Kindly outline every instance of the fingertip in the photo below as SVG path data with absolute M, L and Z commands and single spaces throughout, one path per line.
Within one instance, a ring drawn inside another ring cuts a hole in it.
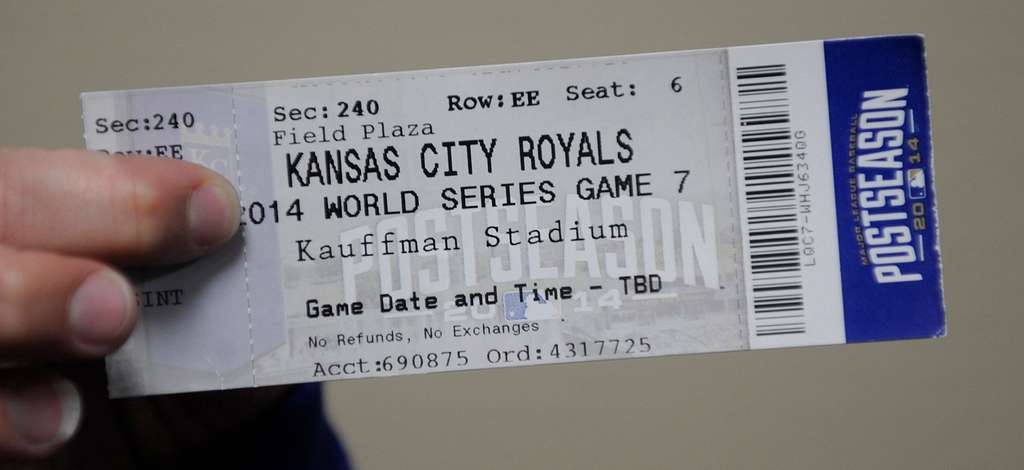
M 173 264 L 189 261 L 207 253 L 231 239 L 238 230 L 241 211 L 238 194 L 230 181 L 214 171 L 198 163 L 166 158 L 133 155 L 115 156 L 79 150 L 44 150 L 17 149 L 0 151 L 0 173 L 5 180 L 18 183 L 0 185 L 0 197 L 8 222 L 0 225 L 0 242 L 23 249 L 34 249 L 103 260 L 122 265 Z M 63 225 L 74 230 L 53 230 L 53 220 L 60 220 Z
M 138 307 L 132 285 L 124 276 L 111 269 L 102 269 L 89 275 L 80 285 L 70 299 L 68 309 L 70 330 L 75 346 L 84 354 L 101 355 L 116 349 L 127 337 L 133 328 L 138 316 Z
M 232 238 L 239 226 L 240 210 L 239 196 L 234 187 L 223 177 L 218 176 L 207 180 L 191 192 L 187 206 L 189 235 L 194 245 L 204 251 L 222 244 Z
M 40 457 L 50 454 L 73 437 L 80 425 L 82 414 L 82 401 L 78 389 L 67 379 L 60 377 L 52 378 L 34 378 L 5 385 L 0 393 L 5 420 L 8 427 L 7 439 L 13 440 L 4 443 L 4 447 L 32 456 Z
M 81 422 L 83 406 L 80 392 L 72 382 L 62 377 L 58 377 L 54 384 L 61 407 L 61 417 L 56 440 L 57 444 L 62 444 L 68 441 L 76 434 Z

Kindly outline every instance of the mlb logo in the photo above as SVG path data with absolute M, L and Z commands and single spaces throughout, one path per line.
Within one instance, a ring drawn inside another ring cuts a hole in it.
M 522 297 L 522 301 L 519 292 L 508 292 L 503 295 L 505 318 L 507 320 L 530 320 L 551 319 L 560 317 L 560 312 L 556 304 L 531 293 L 525 293 Z
M 915 169 L 917 168 L 907 170 L 907 179 L 909 183 L 909 195 L 911 199 L 923 199 L 927 196 L 926 189 L 925 173 L 922 169 Z

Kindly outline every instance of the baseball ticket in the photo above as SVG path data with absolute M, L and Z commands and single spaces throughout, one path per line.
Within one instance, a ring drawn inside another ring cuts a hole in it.
M 142 316 L 126 345 L 107 358 L 109 395 L 119 397 L 354 378 L 710 352 L 935 337 L 945 334 L 924 46 L 920 36 L 890 36 L 405 72 L 81 94 L 86 146 L 118 158 L 126 153 L 189 161 L 212 168 L 236 184 L 242 205 L 242 226 L 233 241 L 212 255 L 186 265 L 132 271 Z

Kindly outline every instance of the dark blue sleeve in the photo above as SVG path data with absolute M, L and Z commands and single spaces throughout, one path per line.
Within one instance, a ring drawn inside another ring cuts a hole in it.
M 327 420 L 323 408 L 321 386 L 315 383 L 292 386 L 286 397 L 277 407 L 232 436 L 225 436 L 204 453 L 202 468 L 261 470 L 280 469 L 298 470 L 315 469 L 347 470 L 351 468 L 341 442 Z

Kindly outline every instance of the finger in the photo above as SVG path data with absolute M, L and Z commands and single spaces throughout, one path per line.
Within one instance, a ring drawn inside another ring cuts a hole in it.
M 227 241 L 238 230 L 240 206 L 233 185 L 216 173 L 199 165 L 170 159 L 135 156 L 111 156 L 79 150 L 24 150 L 0 150 L 0 243 L 18 247 L 54 251 L 74 255 L 99 258 L 120 264 L 169 263 L 182 262 L 198 256 Z
M 0 454 L 6 459 L 12 459 L 44 456 L 53 452 L 68 440 L 75 432 L 81 420 L 82 408 L 79 392 L 68 380 L 58 377 L 29 376 L 15 378 L 5 377 L 0 380 Z
M 138 316 L 138 308 L 132 287 L 124 276 L 96 261 L 41 252 L 26 252 L 0 247 L 0 361 L 21 362 L 59 358 L 78 358 L 99 357 L 114 350 L 128 338 Z

